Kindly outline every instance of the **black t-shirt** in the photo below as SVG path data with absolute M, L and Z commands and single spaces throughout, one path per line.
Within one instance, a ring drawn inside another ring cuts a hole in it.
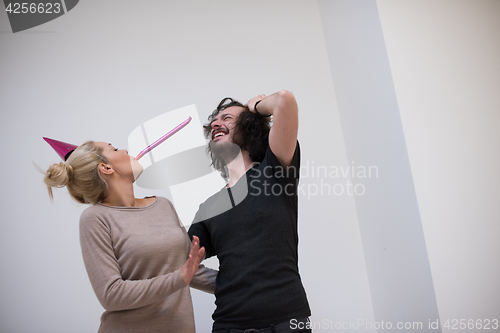
M 213 315 L 214 323 L 213 329 L 232 328 L 258 328 L 287 321 L 294 318 L 310 317 L 310 309 L 298 270 L 298 239 L 297 224 L 298 210 L 297 189 L 299 177 L 300 157 L 300 150 L 298 142 L 290 168 L 283 168 L 269 147 L 263 161 L 252 168 L 231 188 L 224 188 L 201 204 L 194 221 L 189 230 L 189 236 L 199 236 L 201 245 L 205 247 L 207 258 L 217 254 L 219 261 L 219 272 L 217 277 L 215 294 L 217 307 Z

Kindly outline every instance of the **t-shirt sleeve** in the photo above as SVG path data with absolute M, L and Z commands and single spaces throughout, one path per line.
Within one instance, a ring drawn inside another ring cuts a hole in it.
M 209 231 L 204 221 L 200 222 L 196 222 L 192 224 L 189 229 L 188 234 L 191 240 L 193 236 L 197 236 L 200 241 L 200 246 L 205 247 L 206 258 L 212 257 L 217 254 L 212 244 L 211 240 L 211 236 Z M 196 216 L 194 220 L 196 221 Z
M 80 220 L 80 242 L 85 266 L 93 289 L 101 305 L 108 311 L 116 311 L 132 309 L 141 307 L 164 300 L 167 296 L 186 286 L 179 270 L 171 273 L 144 280 L 123 280 L 120 273 L 120 266 L 114 253 L 109 226 L 96 214 L 87 210 L 82 213 Z
M 269 146 L 265 156 L 266 161 L 267 165 L 271 166 L 274 178 L 284 187 L 286 187 L 287 193 L 292 193 L 296 194 L 300 173 L 300 146 L 297 140 L 295 151 L 290 166 L 286 167 L 283 167 Z
M 216 279 L 218 271 L 204 266 L 205 265 L 200 264 L 198 269 L 192 279 L 190 283 L 190 287 L 209 293 L 213 294 L 215 291 L 216 283 Z M 167 200 L 175 214 L 179 223 L 179 225 L 186 237 L 191 238 L 193 237 L 188 235 L 183 224 L 178 216 L 172 203 Z M 191 242 L 189 242 L 188 253 L 191 249 Z M 200 238 L 200 246 L 204 246 L 201 242 Z

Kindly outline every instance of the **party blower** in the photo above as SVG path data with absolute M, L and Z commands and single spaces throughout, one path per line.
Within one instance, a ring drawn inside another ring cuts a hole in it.
M 135 158 L 137 161 L 141 158 L 146 154 L 152 150 L 176 133 L 183 128 L 190 122 L 192 118 L 188 116 L 188 119 L 184 121 L 166 134 L 156 141 L 150 145 L 148 146 L 138 154 Z

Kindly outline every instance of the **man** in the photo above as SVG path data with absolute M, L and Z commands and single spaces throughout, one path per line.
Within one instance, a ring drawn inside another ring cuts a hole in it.
M 286 90 L 268 96 L 262 95 L 252 98 L 245 106 L 230 98 L 224 98 L 209 118 L 210 123 L 204 126 L 206 136 L 211 139 L 208 148 L 214 166 L 228 182 L 227 186 L 201 204 L 188 235 L 200 237 L 200 245 L 205 247 L 207 257 L 217 255 L 220 263 L 215 292 L 217 308 L 212 316 L 214 320 L 213 332 L 255 332 L 270 333 L 293 332 L 311 332 L 298 329 L 306 326 L 310 311 L 305 291 L 302 285 L 298 269 L 298 243 L 297 224 L 298 210 L 297 191 L 300 161 L 300 149 L 297 141 L 298 123 L 298 110 L 294 95 Z M 272 115 L 272 127 L 270 121 Z

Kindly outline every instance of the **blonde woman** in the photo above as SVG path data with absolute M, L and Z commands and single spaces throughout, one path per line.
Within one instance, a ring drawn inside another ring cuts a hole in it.
M 51 165 L 45 174 L 45 182 L 52 199 L 52 187 L 67 187 L 70 194 L 77 202 L 91 205 L 82 214 L 80 220 L 80 240 L 85 266 L 97 298 L 106 310 L 101 317 L 99 332 L 162 332 L 191 333 L 195 332 L 193 311 L 189 286 L 208 292 L 214 293 L 216 272 L 199 264 L 204 256 L 204 248 L 199 249 L 199 240 L 194 236 L 192 244 L 170 201 L 161 197 L 147 197 L 140 199 L 134 197 L 133 184 L 142 171 L 140 164 L 124 150 L 118 149 L 107 143 L 88 141 L 66 156 L 59 154 L 67 161 Z

